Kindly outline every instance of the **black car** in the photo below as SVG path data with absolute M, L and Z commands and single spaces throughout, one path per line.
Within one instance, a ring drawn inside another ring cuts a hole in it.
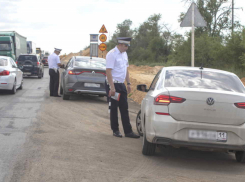
M 48 66 L 48 57 L 46 56 L 42 58 L 42 63 L 45 65 L 43 66 Z
M 23 76 L 38 76 L 38 78 L 42 78 L 44 74 L 44 66 L 41 60 L 39 55 L 33 54 L 26 54 L 24 55 L 20 55 L 17 60 L 17 64 L 19 68 L 23 72 Z

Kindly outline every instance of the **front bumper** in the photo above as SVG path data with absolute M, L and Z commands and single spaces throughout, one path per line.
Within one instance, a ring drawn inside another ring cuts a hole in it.
M 177 121 L 170 116 L 166 116 L 158 115 L 154 114 L 150 120 L 146 118 L 146 125 L 146 137 L 148 141 L 153 143 L 160 144 L 176 146 L 189 147 L 199 147 L 211 149 L 218 149 L 239 150 L 245 150 L 245 124 L 237 126 L 231 125 L 226 125 L 214 124 L 191 122 L 181 121 Z M 227 141 L 223 142 L 218 141 L 204 140 L 189 138 L 189 130 L 195 130 L 218 131 L 222 131 L 227 133 Z

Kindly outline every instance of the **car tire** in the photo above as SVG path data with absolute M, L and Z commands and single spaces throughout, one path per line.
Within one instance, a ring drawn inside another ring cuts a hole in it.
M 139 135 L 142 136 L 143 136 L 142 128 L 141 123 L 141 110 L 140 110 L 137 115 L 136 120 L 136 127 Z
M 69 100 L 70 99 L 70 95 L 67 95 L 64 89 L 63 90 L 63 100 Z
M 38 78 L 41 79 L 42 77 L 41 73 L 40 75 L 39 73 Z
M 23 88 L 23 78 L 20 86 L 19 89 L 20 90 L 24 89 Z
M 236 161 L 242 163 L 244 163 L 245 161 L 245 151 L 236 151 L 235 153 Z
M 143 145 L 142 154 L 144 155 L 151 156 L 155 154 L 156 144 L 148 142 L 146 138 L 146 134 L 144 132 L 143 137 Z
M 11 94 L 15 94 L 16 92 L 16 80 L 15 80 L 12 90 L 10 92 Z

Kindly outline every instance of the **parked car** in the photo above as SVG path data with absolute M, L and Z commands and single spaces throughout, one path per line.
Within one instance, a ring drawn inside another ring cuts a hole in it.
M 97 95 L 102 96 L 100 97 L 106 96 L 105 86 L 106 70 L 106 63 L 105 59 L 101 58 L 93 58 L 82 56 L 75 56 L 70 59 L 65 68 L 64 72 L 62 72 L 61 77 L 60 90 L 60 94 L 63 94 L 63 99 L 65 100 L 69 100 L 71 94 L 90 94 Z
M 42 60 L 43 65 L 44 63 L 44 66 L 48 66 L 48 57 L 43 57 Z
M 18 57 L 17 62 L 18 67 L 20 68 L 23 73 L 24 76 L 38 76 L 38 78 L 42 78 L 44 75 L 44 67 L 43 63 L 42 63 L 39 55 L 37 54 L 23 54 Z
M 15 62 L 11 57 L 1 56 L 0 57 L 0 90 L 11 90 L 9 91 L 13 94 L 15 94 L 17 89 L 22 89 L 23 87 L 23 73 L 17 66 Z
M 182 67 L 165 67 L 158 72 L 153 81 L 149 89 L 144 85 L 138 85 L 137 89 L 147 93 L 141 104 L 141 125 L 143 133 L 143 148 L 142 153 L 145 155 L 153 155 L 155 152 L 156 145 L 169 145 L 179 147 L 195 148 L 213 150 L 234 151 L 237 162 L 245 162 L 245 89 L 240 79 L 234 74 L 226 71 L 204 68 Z

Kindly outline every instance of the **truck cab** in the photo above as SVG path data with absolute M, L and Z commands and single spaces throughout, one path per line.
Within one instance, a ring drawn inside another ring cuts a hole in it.
M 6 56 L 10 57 L 14 60 L 16 60 L 14 49 L 13 41 L 11 36 L 0 36 L 0 55 L 2 56 Z

